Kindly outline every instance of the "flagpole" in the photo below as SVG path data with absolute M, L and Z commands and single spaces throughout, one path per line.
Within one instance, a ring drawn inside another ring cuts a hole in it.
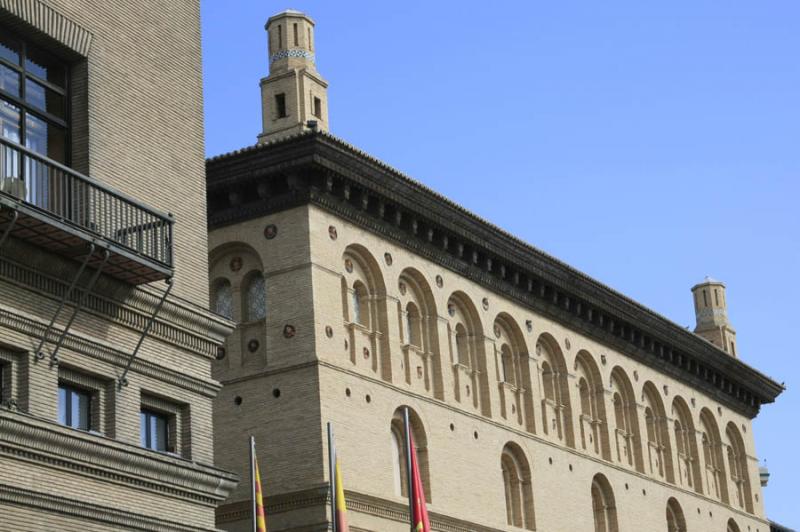
M 337 506 L 336 495 L 336 471 L 334 441 L 332 424 L 329 422 L 327 423 L 328 439 L 329 478 L 329 482 L 331 498 L 331 511 L 332 531 L 337 532 L 337 523 L 336 512 Z
M 407 490 L 409 501 L 409 512 L 410 528 L 411 532 L 414 532 L 415 528 L 414 517 L 414 511 L 415 499 L 413 491 L 412 470 L 411 443 L 411 432 L 409 418 L 409 411 L 407 405 L 403 411 L 403 415 L 405 434 L 406 462 L 407 478 Z
M 251 490 L 251 497 L 252 505 L 251 503 L 252 519 L 252 528 L 253 532 L 258 532 L 257 527 L 257 512 L 256 489 L 255 450 L 255 438 L 251 435 L 249 439 L 250 455 L 250 468 Z

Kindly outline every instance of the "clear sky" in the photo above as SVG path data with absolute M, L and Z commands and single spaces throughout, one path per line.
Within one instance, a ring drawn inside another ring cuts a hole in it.
M 690 287 L 708 274 L 728 285 L 729 314 L 737 333 L 740 358 L 788 387 L 775 404 L 764 406 L 755 424 L 757 451 L 773 473 L 764 495 L 769 518 L 799 528 L 798 479 L 800 472 L 800 365 L 798 345 L 800 246 L 800 1 L 678 0 L 669 2 L 611 1 L 432 2 L 203 0 L 203 37 L 207 154 L 214 155 L 253 144 L 261 126 L 259 80 L 268 70 L 264 24 L 269 16 L 289 7 L 306 11 L 316 20 L 317 68 L 328 81 L 331 131 L 527 241 L 683 325 L 695 327 Z

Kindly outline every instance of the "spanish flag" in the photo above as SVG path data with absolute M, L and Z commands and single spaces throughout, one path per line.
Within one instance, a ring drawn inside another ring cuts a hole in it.
M 334 440 L 332 424 L 328 422 L 328 434 L 330 478 L 333 530 L 335 532 L 349 532 L 349 529 L 346 516 L 346 507 L 340 463 L 336 451 Z
M 411 430 L 409 425 L 409 435 L 408 439 L 410 447 L 411 463 L 411 482 L 412 486 L 411 509 L 413 520 L 414 532 L 430 532 L 431 528 L 426 503 L 424 489 L 417 460 L 416 451 Z
M 261 481 L 255 449 L 255 442 L 252 435 L 250 439 L 251 457 L 251 470 L 253 501 L 253 530 L 256 532 L 267 532 Z

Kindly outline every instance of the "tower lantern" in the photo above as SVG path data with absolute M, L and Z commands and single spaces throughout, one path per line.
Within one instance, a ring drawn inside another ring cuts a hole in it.
M 726 286 L 720 281 L 707 277 L 702 282 L 695 285 L 692 289 L 696 319 L 695 333 L 703 337 L 732 356 L 737 356 L 735 341 L 735 331 L 729 321 L 727 311 Z
M 269 18 L 265 26 L 268 36 L 269 75 L 260 82 L 262 97 L 262 131 L 258 138 L 259 144 L 311 129 L 328 131 L 327 83 L 316 70 L 315 59 L 315 25 L 313 20 L 303 13 L 295 10 L 286 10 Z

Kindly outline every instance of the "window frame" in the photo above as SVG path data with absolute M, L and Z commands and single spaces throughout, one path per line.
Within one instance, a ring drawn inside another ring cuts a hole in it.
M 96 413 L 95 410 L 97 408 L 96 391 L 76 384 L 68 380 L 59 379 L 58 386 L 58 393 L 57 410 L 59 422 L 63 426 L 87 432 L 96 431 L 95 423 L 93 423 L 93 418 Z M 86 412 L 86 428 L 73 424 L 72 416 L 74 396 L 85 396 L 87 401 Z M 62 389 L 65 393 L 65 401 L 62 406 Z M 64 420 L 62 423 L 62 408 L 64 413 Z
M 162 411 L 143 404 L 140 408 L 140 444 L 143 448 L 157 452 L 168 453 L 176 453 L 174 438 L 171 433 L 174 431 L 175 416 L 174 414 Z M 163 419 L 164 423 L 164 449 L 157 448 L 152 445 L 151 422 L 153 418 Z

